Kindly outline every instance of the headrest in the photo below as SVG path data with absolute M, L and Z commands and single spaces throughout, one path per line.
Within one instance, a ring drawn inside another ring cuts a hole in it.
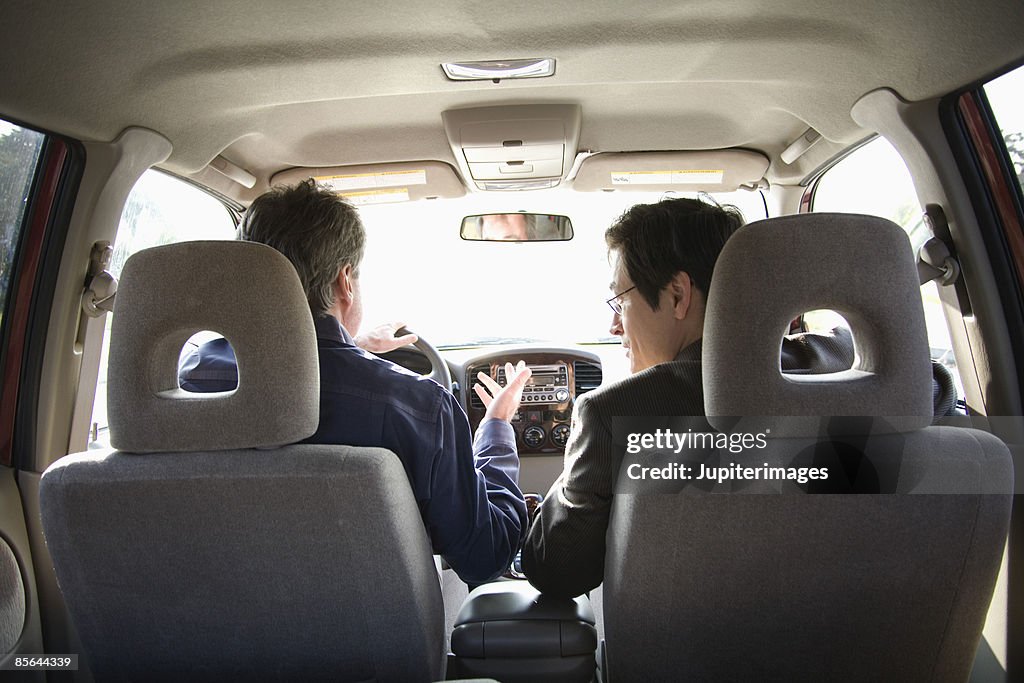
M 112 323 L 108 378 L 108 410 L 112 445 L 119 450 L 137 452 L 204 451 L 278 446 L 299 441 L 315 433 L 319 419 L 319 374 L 316 338 L 309 306 L 293 265 L 272 247 L 254 243 L 225 241 L 200 241 L 168 245 L 140 251 L 128 259 L 122 271 Z M 191 335 L 207 329 L 223 334 L 234 349 L 240 378 L 236 391 L 198 395 L 178 389 L 177 370 L 180 352 Z
M 706 313 L 702 351 L 705 406 L 709 417 L 797 416 L 811 419 L 785 421 L 787 432 L 776 436 L 813 436 L 819 434 L 823 417 L 880 417 L 872 425 L 873 433 L 907 431 L 929 425 L 932 415 L 931 363 L 915 260 L 906 233 L 889 220 L 861 215 L 820 213 L 775 218 L 752 223 L 737 231 L 724 248 L 714 270 Z M 825 375 L 783 375 L 780 371 L 780 346 L 793 318 L 816 308 L 836 310 L 851 324 L 856 356 L 851 370 Z M 832 434 L 843 431 L 842 421 L 833 421 L 829 427 Z M 848 421 L 860 431 L 864 420 Z

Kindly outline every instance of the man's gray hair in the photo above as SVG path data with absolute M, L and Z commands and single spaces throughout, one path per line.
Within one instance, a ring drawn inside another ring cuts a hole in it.
M 363 256 L 366 238 L 365 231 L 356 209 L 336 194 L 309 179 L 291 187 L 276 187 L 258 197 L 247 210 L 237 233 L 238 239 L 266 244 L 276 249 L 289 259 L 297 271 L 314 318 L 325 314 L 334 303 L 334 284 L 341 269 L 348 264 L 356 272 Z

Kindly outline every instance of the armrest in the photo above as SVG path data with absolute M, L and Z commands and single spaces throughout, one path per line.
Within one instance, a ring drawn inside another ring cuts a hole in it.
M 462 605 L 455 622 L 456 626 L 476 622 L 492 621 L 541 620 L 569 620 L 595 624 L 595 617 L 589 600 L 585 595 L 573 599 L 555 598 L 544 595 L 526 581 L 502 581 L 482 585 L 472 591 Z
M 571 599 L 544 596 L 526 581 L 501 581 L 480 586 L 470 593 L 459 612 L 451 638 L 451 646 L 458 674 L 492 676 L 500 680 L 559 681 L 590 681 L 594 671 L 594 653 L 598 642 L 593 610 L 586 595 Z

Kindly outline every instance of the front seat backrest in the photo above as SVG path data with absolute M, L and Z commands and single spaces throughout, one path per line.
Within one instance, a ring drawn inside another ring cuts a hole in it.
M 112 449 L 66 456 L 47 469 L 41 483 L 42 523 L 62 593 L 97 681 L 146 680 L 275 680 L 408 681 L 437 679 L 441 674 L 443 615 L 438 578 L 418 509 L 400 461 L 386 449 L 293 444 L 315 433 L 319 419 L 319 373 L 315 332 L 306 299 L 292 264 L 270 246 L 242 242 L 192 242 L 153 248 L 132 256 L 124 266 L 112 328 L 108 399 Z M 184 342 L 200 329 L 221 332 L 233 346 L 240 376 L 236 391 L 194 395 L 177 388 L 177 360 Z
M 607 656 L 611 682 L 645 680 L 954 681 L 968 678 L 995 582 L 1008 528 L 1013 474 L 1008 448 L 991 434 L 970 429 L 928 426 L 932 417 L 931 367 L 914 261 L 906 234 L 890 221 L 860 215 L 816 214 L 772 219 L 745 226 L 727 242 L 715 269 L 707 307 L 702 351 L 705 404 L 709 422 L 718 429 L 762 432 L 770 424 L 766 449 L 721 455 L 720 466 L 733 461 L 752 467 L 794 464 L 830 466 L 827 482 L 734 482 L 714 488 L 733 492 L 716 495 L 691 486 L 679 494 L 619 494 L 613 502 L 604 587 Z M 853 369 L 821 376 L 783 376 L 779 370 L 781 340 L 791 320 L 806 311 L 825 308 L 838 311 L 850 322 L 856 351 Z

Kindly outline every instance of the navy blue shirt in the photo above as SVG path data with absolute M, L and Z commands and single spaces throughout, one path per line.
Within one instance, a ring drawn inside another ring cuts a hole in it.
M 527 512 L 518 483 L 519 464 L 512 425 L 502 420 L 488 420 L 480 424 L 474 441 L 466 414 L 454 396 L 436 383 L 356 347 L 351 337 L 333 316 L 316 319 L 320 372 L 320 420 L 318 430 L 306 443 L 384 447 L 397 454 L 403 464 L 434 549 L 467 583 L 482 583 L 495 577 L 509 567 L 525 535 Z M 196 392 L 231 391 L 238 385 L 234 354 L 224 338 L 205 343 L 183 359 L 178 370 L 181 388 Z

